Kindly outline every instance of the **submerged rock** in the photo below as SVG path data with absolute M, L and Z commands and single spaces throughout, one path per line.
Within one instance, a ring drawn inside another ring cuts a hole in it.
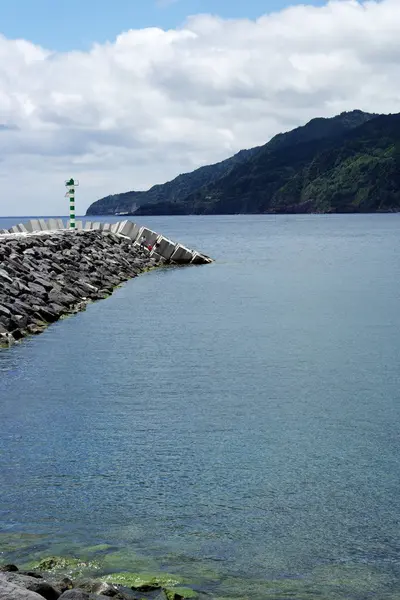
M 167 600 L 187 600 L 198 597 L 198 593 L 190 588 L 178 587 L 173 588 L 168 588 L 164 590 L 167 598 Z
M 131 573 L 127 572 L 120 573 L 108 574 L 103 580 L 115 584 L 119 584 L 134 589 L 145 592 L 155 590 L 160 588 L 169 587 L 184 583 L 181 578 L 180 578 L 175 575 L 166 573 L 148 574 Z

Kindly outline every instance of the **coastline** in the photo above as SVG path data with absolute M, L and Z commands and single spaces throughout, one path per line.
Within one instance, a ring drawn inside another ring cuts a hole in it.
M 115 600 L 190 600 L 196 598 L 200 600 L 203 594 L 183 585 L 184 580 L 179 576 L 162 572 L 145 574 L 126 572 L 109 573 L 98 576 L 96 572 L 98 565 L 94 562 L 68 557 L 57 557 L 51 556 L 38 561 L 25 569 L 21 569 L 12 563 L 0 565 L 0 600 L 7 600 L 65 600 L 98 600 L 106 598 L 115 598 Z

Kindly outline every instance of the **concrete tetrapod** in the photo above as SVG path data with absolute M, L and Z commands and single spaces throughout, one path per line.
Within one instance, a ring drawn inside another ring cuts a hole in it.
M 154 247 L 150 255 L 158 256 L 169 262 L 180 264 L 206 264 L 212 262 L 210 258 L 173 241 L 146 227 L 141 226 L 129 220 L 125 220 L 114 224 L 88 221 L 84 223 L 81 221 L 76 221 L 76 230 L 90 231 L 94 230 L 115 233 L 130 239 L 136 245 L 140 245 L 141 238 L 144 237 L 146 241 L 146 246 L 150 245 L 154 246 L 156 242 L 159 244 L 156 252 Z M 25 223 L 12 226 L 9 230 L 0 231 L 1 234 L 17 234 L 48 233 L 60 231 L 71 232 L 68 221 L 65 230 L 62 219 L 51 218 L 46 221 L 45 219 L 32 219 Z
M 181 245 L 182 244 L 177 244 L 177 245 L 174 252 L 171 257 L 172 262 L 183 263 L 187 263 L 192 261 L 194 253 L 187 248 Z

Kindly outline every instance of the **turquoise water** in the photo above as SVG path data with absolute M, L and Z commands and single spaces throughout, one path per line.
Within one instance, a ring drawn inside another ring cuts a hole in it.
M 162 270 L 143 275 L 116 291 L 110 299 L 91 305 L 86 312 L 57 323 L 41 335 L 0 353 L 0 527 L 4 556 L 16 560 L 61 551 L 78 554 L 87 546 L 110 544 L 98 554 L 109 565 L 144 566 L 185 574 L 201 589 L 223 598 L 394 598 L 399 596 L 400 526 L 399 454 L 400 378 L 400 215 L 155 217 L 142 220 L 150 226 L 217 259 L 213 265 Z

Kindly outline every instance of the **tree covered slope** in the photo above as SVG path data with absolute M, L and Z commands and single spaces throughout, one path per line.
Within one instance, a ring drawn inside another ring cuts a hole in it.
M 244 151 L 226 161 L 185 174 L 166 184 L 154 187 L 147 192 L 130 192 L 98 200 L 89 209 L 87 214 L 114 214 L 118 211 L 144 215 L 159 214 L 216 214 L 326 212 L 367 212 L 400 210 L 400 177 L 399 172 L 400 115 L 373 115 L 356 110 L 328 119 L 314 119 L 304 126 L 276 136 L 262 147 Z

